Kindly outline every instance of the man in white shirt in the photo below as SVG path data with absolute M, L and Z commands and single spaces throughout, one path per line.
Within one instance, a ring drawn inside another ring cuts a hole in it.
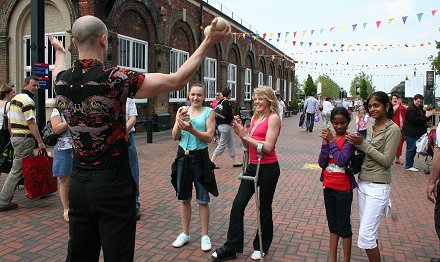
M 313 96 L 316 94 L 312 93 L 305 101 L 304 106 L 304 111 L 306 114 L 307 124 L 307 128 L 306 130 L 310 132 L 313 132 L 314 122 L 314 118 L 315 114 L 318 114 L 319 110 L 319 101 Z

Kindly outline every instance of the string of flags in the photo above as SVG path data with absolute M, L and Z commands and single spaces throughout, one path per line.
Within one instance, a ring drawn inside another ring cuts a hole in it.
M 229 36 L 234 39 L 242 38 L 246 40 L 255 40 L 259 39 L 271 41 L 275 39 L 278 43 L 283 37 L 285 42 L 288 42 L 290 37 L 296 38 L 300 36 L 304 37 L 309 35 L 312 36 L 315 34 L 321 34 L 325 32 L 335 32 L 339 29 L 341 31 L 345 31 L 349 29 L 353 32 L 359 28 L 366 29 L 371 23 L 378 29 L 381 25 L 385 24 L 389 24 L 396 23 L 396 18 L 386 18 L 388 19 L 378 20 L 373 23 L 368 22 L 358 23 L 353 24 L 350 26 L 331 26 L 327 28 L 324 27 L 319 29 L 303 30 L 296 30 L 292 32 L 291 31 L 274 33 L 273 32 L 265 33 L 242 33 L 232 32 Z M 425 13 L 424 12 L 416 13 L 416 17 L 419 23 L 420 23 Z M 402 16 L 401 20 L 404 26 L 410 18 L 410 16 Z M 438 10 L 439 9 L 435 9 L 430 11 L 431 16 L 435 16 Z

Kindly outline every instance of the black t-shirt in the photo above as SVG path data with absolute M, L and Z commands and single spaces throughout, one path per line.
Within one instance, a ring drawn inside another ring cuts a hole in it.
M 55 89 L 57 96 L 57 105 L 64 115 L 72 137 L 74 168 L 90 170 L 120 168 L 125 168 L 129 166 L 125 111 L 127 95 L 133 96 L 144 81 L 144 75 L 135 71 L 117 68 L 106 68 L 100 61 L 89 59 L 75 61 L 73 68 L 60 72 L 55 81 Z
M 226 118 L 224 119 L 218 116 L 216 119 L 217 122 L 216 123 L 217 125 L 224 124 L 231 124 L 231 123 L 233 119 L 232 108 L 230 104 L 230 101 L 226 99 L 225 99 L 218 101 L 217 105 L 221 104 L 223 106 L 222 115 Z

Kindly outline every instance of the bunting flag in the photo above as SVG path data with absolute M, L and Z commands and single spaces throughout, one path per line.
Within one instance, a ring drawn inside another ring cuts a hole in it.
M 408 16 L 403 16 L 402 19 L 404 24 L 406 24 L 406 23 Z
M 232 33 L 229 37 L 234 39 L 238 39 L 242 36 L 244 40 L 252 39 L 256 40 L 261 39 L 260 35 L 256 34 L 246 33 Z M 395 22 L 396 18 L 386 18 L 388 19 L 376 20 L 375 23 L 377 29 L 379 28 L 383 21 L 387 21 L 387 25 Z M 346 30 L 347 26 L 343 25 L 341 26 L 332 26 L 328 28 L 330 32 L 335 32 L 337 27 L 342 31 Z M 298 32 L 301 32 L 303 39 L 307 34 L 309 30 L 304 30 L 300 31 L 293 31 L 293 38 L 295 38 Z M 273 40 L 274 33 L 270 33 L 264 33 L 262 39 L 265 40 L 267 35 L 268 34 L 269 36 L 268 42 Z M 420 23 L 425 13 L 421 12 L 416 14 L 418 20 Z M 289 37 L 290 32 L 284 32 L 284 43 L 289 41 L 288 37 Z M 409 16 L 402 16 L 401 18 L 404 26 L 405 26 Z M 356 23 L 351 25 L 352 29 L 352 32 L 356 31 L 359 24 Z M 429 10 L 434 17 L 439 9 Z M 283 33 L 275 33 L 278 36 L 276 40 L 279 42 Z M 363 22 L 362 25 L 364 30 L 365 30 L 369 22 Z M 318 30 L 312 29 L 310 32 L 310 36 L 314 36 L 314 33 Z M 323 33 L 325 30 L 325 28 L 321 28 L 318 32 Z
M 381 23 L 380 19 L 379 21 L 376 21 L 376 25 L 378 29 Z
M 296 45 L 296 41 L 295 41 L 292 42 L 294 47 Z

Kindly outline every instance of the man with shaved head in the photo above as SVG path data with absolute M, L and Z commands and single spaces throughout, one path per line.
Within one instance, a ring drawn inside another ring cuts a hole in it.
M 101 247 L 102 247 L 105 261 L 133 261 L 136 224 L 135 187 L 130 173 L 125 115 L 126 97 L 142 98 L 153 97 L 163 93 L 182 89 L 193 77 L 210 48 L 222 40 L 231 31 L 228 25 L 222 32 L 215 29 L 216 19 L 212 22 L 210 30 L 199 47 L 185 63 L 173 75 L 156 73 L 142 74 L 132 70 L 117 68 L 106 68 L 103 63 L 108 52 L 108 33 L 106 25 L 98 18 L 91 16 L 83 16 L 76 20 L 72 26 L 73 44 L 78 50 L 79 59 L 74 62 L 72 68 L 67 68 L 65 60 L 66 50 L 56 38 L 49 38 L 56 52 L 56 60 L 53 74 L 58 107 L 66 118 L 73 141 L 73 170 L 70 184 L 69 201 L 69 239 L 67 261 L 98 261 Z

